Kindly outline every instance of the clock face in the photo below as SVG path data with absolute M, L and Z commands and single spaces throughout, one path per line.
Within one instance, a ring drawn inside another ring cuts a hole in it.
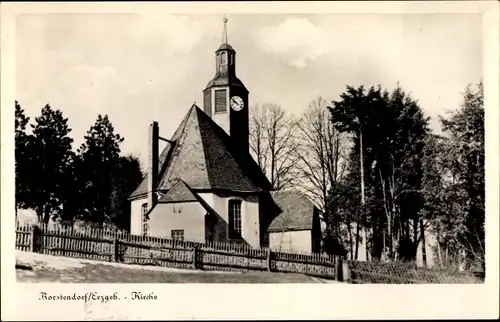
M 231 99 L 230 104 L 231 108 L 236 111 L 241 111 L 244 107 L 244 102 L 242 98 L 238 96 L 233 96 Z

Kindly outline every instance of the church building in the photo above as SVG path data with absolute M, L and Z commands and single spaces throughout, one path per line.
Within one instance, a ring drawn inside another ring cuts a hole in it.
M 244 243 L 256 248 L 269 247 L 275 250 L 305 252 L 319 252 L 321 240 L 319 212 L 307 196 L 298 191 L 275 191 L 249 152 L 249 91 L 236 75 L 236 51 L 227 43 L 226 18 L 224 18 L 224 35 L 222 43 L 215 53 L 216 65 L 215 75 L 203 91 L 203 110 L 195 105 L 191 107 L 171 138 L 167 139 L 160 137 L 158 121 L 149 126 L 149 149 L 147 173 L 140 184 L 130 196 L 131 208 L 131 233 L 185 240 L 219 241 Z M 159 140 L 166 141 L 166 146 L 160 154 Z

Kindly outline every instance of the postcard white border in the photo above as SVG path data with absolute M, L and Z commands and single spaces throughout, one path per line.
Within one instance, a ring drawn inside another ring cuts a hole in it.
M 499 217 L 499 90 L 499 4 L 495 1 L 363 2 L 191 2 L 161 3 L 135 2 L 53 3 L 1 3 L 1 167 L 2 291 L 2 320 L 157 319 L 308 319 L 367 318 L 498 318 L 499 289 L 498 285 Z M 263 13 L 267 14 L 290 13 L 475 13 L 483 16 L 484 71 L 486 122 L 486 248 L 487 279 L 484 285 L 354 285 L 332 284 L 305 285 L 187 284 L 19 284 L 15 282 L 14 260 L 14 184 L 13 103 L 15 99 L 15 16 L 22 13 L 140 13 L 153 10 L 174 13 L 206 14 L 211 13 Z M 133 290 L 158 293 L 160 301 L 128 302 L 114 302 L 86 307 L 81 302 L 61 301 L 47 302 L 38 300 L 38 291 L 70 294 L 90 291 L 127 293 Z

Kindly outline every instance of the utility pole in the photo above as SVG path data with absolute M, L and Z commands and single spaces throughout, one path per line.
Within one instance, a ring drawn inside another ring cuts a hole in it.
M 362 126 L 360 123 L 360 136 L 359 134 L 360 142 L 360 166 L 361 188 L 361 195 L 362 215 L 363 220 L 365 216 L 365 194 L 364 173 L 364 164 L 363 145 L 363 141 Z M 368 236 L 367 231 L 365 227 L 363 227 L 365 243 L 365 256 L 367 261 L 369 259 L 368 254 L 369 254 L 368 249 Z

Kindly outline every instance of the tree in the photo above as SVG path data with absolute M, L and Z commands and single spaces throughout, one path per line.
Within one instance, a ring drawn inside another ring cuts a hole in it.
M 110 220 L 116 228 L 124 230 L 130 230 L 130 202 L 127 200 L 130 195 L 142 181 L 143 175 L 140 166 L 139 160 L 133 156 L 121 156 L 113 170 L 111 176 L 112 182 L 111 209 Z
M 375 107 L 382 102 L 380 86 L 378 89 L 371 87 L 366 94 L 363 86 L 356 88 L 347 85 L 345 92 L 340 95 L 340 100 L 332 102 L 332 106 L 328 106 L 331 114 L 331 118 L 333 125 L 338 132 L 351 134 L 353 148 L 351 152 L 351 163 L 354 162 L 354 157 L 357 157 L 359 161 L 359 176 L 361 209 L 359 214 L 356 218 L 356 243 L 354 255 L 357 260 L 358 256 L 358 248 L 361 237 L 360 235 L 362 227 L 368 229 L 366 213 L 366 193 L 365 184 L 366 162 L 367 157 L 366 152 L 371 149 L 366 141 L 378 133 L 379 122 L 373 122 L 374 118 L 380 114 L 375 113 Z M 367 242 L 367 234 L 365 229 L 365 242 Z M 353 166 L 350 171 L 355 171 Z M 348 227 L 349 231 L 352 228 Z
M 384 245 L 384 250 L 389 258 L 393 259 L 395 250 L 400 259 L 407 260 L 415 260 L 417 247 L 423 236 L 423 222 L 421 216 L 423 205 L 422 185 L 423 173 L 423 163 L 425 144 L 429 131 L 428 124 L 429 118 L 424 116 L 423 112 L 418 103 L 407 94 L 398 86 L 392 93 L 389 99 L 389 107 L 395 118 L 391 125 L 386 123 L 385 127 L 388 127 L 393 136 L 389 132 L 384 143 L 382 139 L 376 152 L 378 165 L 378 171 L 384 197 L 384 207 L 387 219 L 387 234 L 388 240 L 383 239 Z M 385 249 L 387 243 L 389 249 Z
M 114 128 L 107 115 L 99 115 L 96 121 L 87 132 L 84 142 L 78 151 L 79 155 L 77 170 L 82 192 L 81 196 L 82 200 L 81 210 L 79 214 L 80 219 L 101 225 L 112 220 L 112 209 L 113 179 L 111 175 L 118 163 L 120 150 L 119 144 L 123 142 L 123 138 L 118 134 L 114 134 Z
M 72 153 L 68 161 L 68 166 L 62 176 L 62 181 L 64 184 L 65 189 L 61 193 L 61 197 L 62 207 L 59 218 L 60 222 L 65 224 L 71 226 L 78 217 L 81 212 L 83 206 L 82 197 L 82 182 L 79 181 L 78 170 L 80 166 L 80 160 L 76 154 Z
M 261 106 L 256 105 L 251 109 L 250 128 L 250 145 L 251 151 L 258 164 L 273 186 L 277 190 L 282 190 L 294 186 L 296 179 L 296 171 L 295 167 L 297 160 L 297 155 L 296 151 L 298 146 L 296 135 L 297 124 L 293 117 L 285 112 L 279 105 L 271 104 L 265 104 Z
M 423 192 L 424 206 L 422 210 L 422 215 L 425 225 L 424 229 L 429 231 L 437 237 L 437 243 L 435 251 L 435 258 L 438 265 L 449 267 L 455 266 L 464 260 L 460 258 L 462 253 L 460 244 L 457 241 L 457 235 L 461 226 L 462 219 L 465 215 L 461 208 L 462 198 L 464 194 L 463 190 L 457 183 L 456 176 L 450 172 L 450 165 L 456 160 L 456 156 L 450 148 L 451 146 L 448 138 L 433 134 L 429 134 L 425 146 L 423 165 Z M 426 255 L 424 246 L 421 252 Z
M 15 101 L 15 174 L 16 196 L 16 211 L 18 208 L 25 209 L 30 207 L 31 201 L 29 196 L 30 184 L 30 177 L 29 172 L 31 168 L 29 163 L 31 159 L 29 154 L 28 145 L 29 136 L 26 133 L 26 127 L 29 122 L 29 117 L 26 116 L 24 111 L 18 102 L 19 101 Z
M 484 270 L 485 266 L 484 257 L 485 184 L 484 151 L 484 88 L 481 80 L 475 92 L 469 85 L 465 90 L 463 103 L 460 109 L 450 114 L 448 118 L 440 118 L 444 134 L 447 138 L 449 154 L 455 156 L 449 163 L 449 173 L 448 180 L 452 179 L 457 191 L 462 193 L 457 199 L 462 215 L 460 228 L 456 235 L 464 252 L 467 267 L 478 266 Z
M 298 122 L 299 140 L 298 159 L 299 174 L 302 180 L 301 187 L 308 192 L 320 207 L 320 208 L 325 213 L 328 203 L 328 192 L 339 180 L 343 176 L 346 165 L 344 161 L 346 144 L 344 136 L 332 126 L 328 113 L 326 100 L 321 97 L 317 97 L 310 104 L 307 110 Z
M 416 249 L 420 236 L 418 235 L 420 222 L 419 214 L 422 207 L 421 188 L 422 168 L 421 164 L 425 138 L 428 131 L 428 122 L 417 103 L 398 86 L 391 94 L 380 87 L 370 87 L 366 93 L 364 87 L 354 88 L 348 86 L 346 92 L 342 94 L 339 101 L 334 102 L 330 109 L 333 123 L 339 131 L 351 133 L 352 141 L 351 160 L 359 157 L 359 177 L 361 197 L 361 216 L 357 216 L 356 241 L 358 241 L 360 226 L 370 231 L 370 248 L 372 257 L 395 259 L 395 251 L 399 258 L 414 260 L 416 253 Z M 368 233 L 364 237 L 368 240 Z M 357 257 L 357 250 L 353 256 Z
M 324 248 L 328 248 L 330 252 L 342 253 L 339 240 L 341 227 L 335 217 L 336 213 L 330 209 L 329 194 L 332 189 L 336 188 L 344 174 L 346 166 L 346 139 L 344 135 L 335 129 L 330 120 L 326 99 L 318 97 L 310 103 L 308 108 L 301 118 L 298 123 L 298 130 L 299 146 L 297 150 L 298 162 L 297 161 L 298 176 L 301 180 L 298 186 L 306 192 L 319 207 L 323 221 L 326 225 L 324 240 Z
M 65 184 L 66 182 L 66 175 L 71 166 L 71 159 L 73 155 L 71 148 L 73 139 L 68 136 L 71 131 L 67 123 L 68 119 L 63 117 L 61 110 L 53 110 L 48 104 L 41 110 L 41 116 L 35 118 L 35 124 L 32 124 L 32 136 L 28 143 L 29 156 L 31 160 L 30 164 L 32 180 L 30 190 L 30 202 L 36 212 L 40 222 L 46 223 L 51 219 L 59 219 L 63 205 L 63 197 L 68 188 Z
M 339 183 L 330 190 L 329 195 L 329 205 L 328 203 L 329 215 L 325 219 L 326 223 L 325 242 L 330 242 L 328 249 L 332 249 L 332 253 L 348 255 L 351 260 L 357 258 L 358 250 L 360 239 L 359 231 L 354 232 L 352 226 L 361 221 L 361 214 L 362 208 L 359 201 L 360 187 L 358 182 L 359 172 L 350 170 L 349 167 L 355 166 L 353 170 L 357 170 L 357 163 L 349 162 L 346 176 L 341 179 Z M 338 228 L 336 232 L 332 227 Z

